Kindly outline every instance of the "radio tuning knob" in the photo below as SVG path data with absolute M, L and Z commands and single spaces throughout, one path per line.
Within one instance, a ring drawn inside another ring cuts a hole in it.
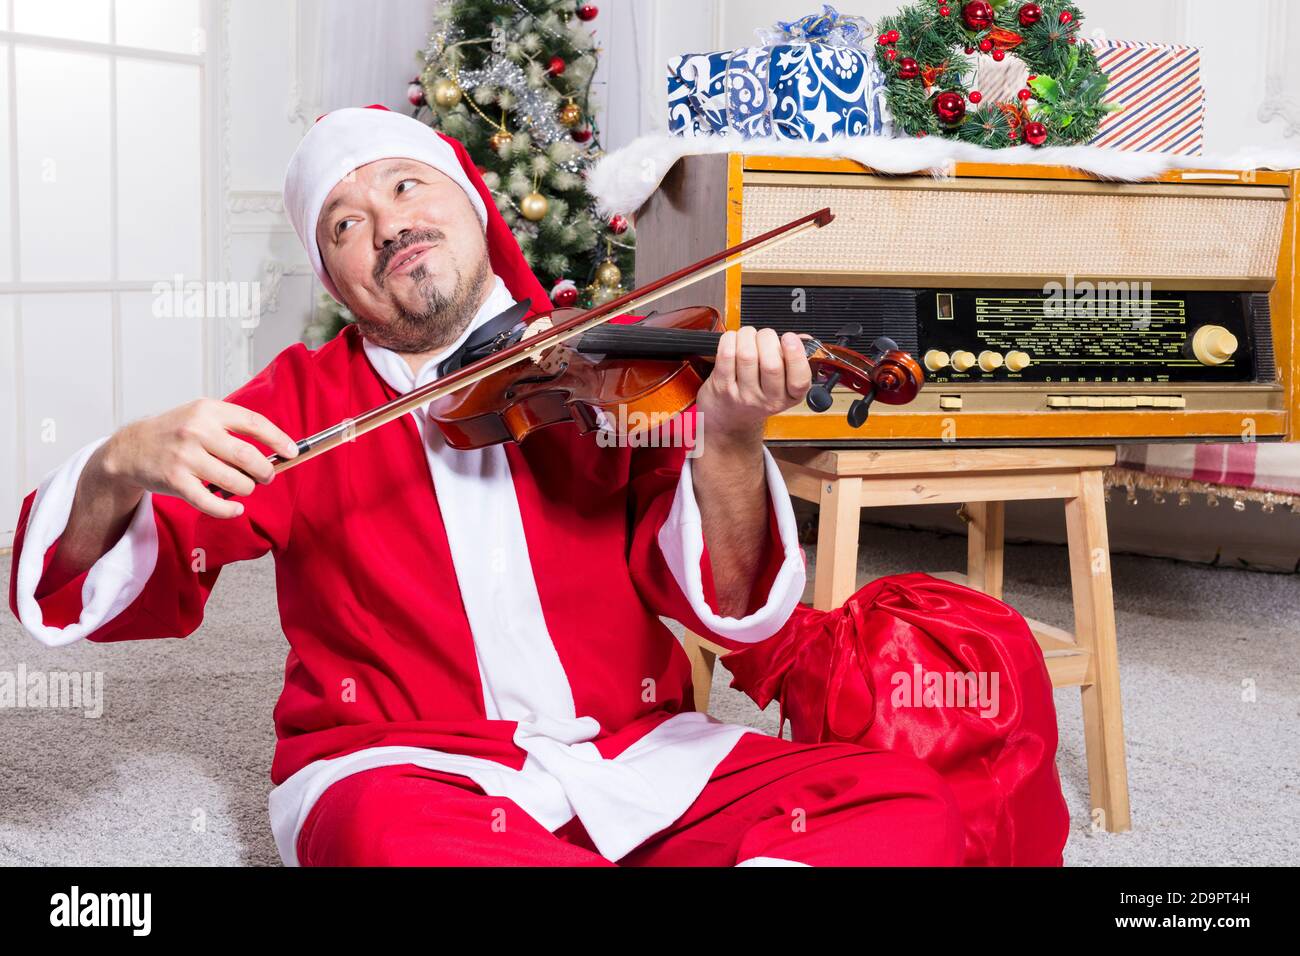
M 1030 355 L 1023 351 L 1015 350 L 1007 353 L 1005 362 L 1007 370 L 1013 373 L 1019 373 L 1032 364 L 1032 360 Z
M 1238 340 L 1230 331 L 1220 326 L 1209 325 L 1199 328 L 1193 338 L 1193 351 L 1196 358 L 1203 364 L 1209 366 L 1216 366 L 1226 363 L 1238 350 Z
M 927 351 L 924 356 L 924 364 L 927 370 L 933 372 L 937 372 L 947 367 L 950 362 L 950 357 L 947 352 L 932 349 Z
M 966 372 L 975 366 L 977 360 L 975 355 L 968 351 L 960 350 L 953 353 L 951 357 L 951 363 L 954 370 L 960 373 Z
M 989 351 L 984 351 L 979 354 L 978 361 L 979 367 L 985 372 L 991 373 L 1002 367 L 1004 362 L 1003 357 L 1000 353 Z

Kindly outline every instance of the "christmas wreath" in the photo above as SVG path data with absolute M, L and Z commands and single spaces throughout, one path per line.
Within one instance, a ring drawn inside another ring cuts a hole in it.
M 978 0 L 946 2 L 930 0 L 904 8 L 879 22 L 877 57 L 886 78 L 885 95 L 897 129 L 912 136 L 935 134 L 989 147 L 1063 145 L 1087 142 L 1095 136 L 1102 118 L 1117 107 L 1102 102 L 1109 81 L 1099 68 L 1091 46 L 1077 39 L 1083 13 L 1069 0 L 1018 3 L 1013 0 Z M 1030 77 L 1013 102 L 988 102 L 981 92 L 968 86 L 975 72 L 977 51 L 999 61 L 1013 55 L 1028 67 Z

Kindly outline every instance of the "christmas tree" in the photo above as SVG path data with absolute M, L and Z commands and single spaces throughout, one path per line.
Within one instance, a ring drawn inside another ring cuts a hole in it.
M 582 174 L 601 156 L 591 89 L 599 52 L 590 23 L 599 15 L 596 5 L 565 0 L 447 0 L 437 7 L 431 39 L 420 57 L 423 68 L 407 92 L 417 118 L 463 143 L 476 163 L 530 265 L 558 307 L 598 305 L 623 293 L 623 275 L 630 275 L 634 245 L 631 224 L 621 215 L 608 220 L 598 214 Z M 327 340 L 352 316 L 324 295 L 315 324 L 306 331 L 309 343 Z

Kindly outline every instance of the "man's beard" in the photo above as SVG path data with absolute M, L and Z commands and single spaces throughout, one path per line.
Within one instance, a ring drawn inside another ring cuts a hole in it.
M 424 307 L 416 313 L 398 303 L 396 318 L 381 324 L 373 323 L 360 315 L 356 315 L 356 324 L 366 338 L 377 345 L 401 353 L 421 354 L 437 351 L 453 342 L 466 328 L 479 307 L 481 294 L 493 271 L 485 247 L 469 276 L 455 269 L 455 284 L 450 294 L 445 294 L 434 284 L 424 263 L 418 264 L 407 274 L 424 298 Z M 382 287 L 385 273 L 394 258 L 412 246 L 426 242 L 445 243 L 445 235 L 437 229 L 406 234 L 402 241 L 384 249 L 376 264 L 375 275 L 377 283 Z

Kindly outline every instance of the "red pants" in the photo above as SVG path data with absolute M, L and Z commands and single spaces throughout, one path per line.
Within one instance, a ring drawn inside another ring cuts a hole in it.
M 868 750 L 849 743 L 799 744 L 757 733 L 746 733 L 714 771 L 707 786 L 680 818 L 620 859 L 619 866 L 730 866 L 753 857 L 769 857 L 814 865 L 960 865 L 964 851 L 964 830 L 953 793 L 937 773 L 913 757 Z M 361 772 L 331 784 L 314 805 L 298 837 L 298 856 L 303 865 L 552 865 L 613 866 L 597 853 L 576 817 L 552 834 L 509 799 L 487 795 L 469 778 L 406 764 Z

